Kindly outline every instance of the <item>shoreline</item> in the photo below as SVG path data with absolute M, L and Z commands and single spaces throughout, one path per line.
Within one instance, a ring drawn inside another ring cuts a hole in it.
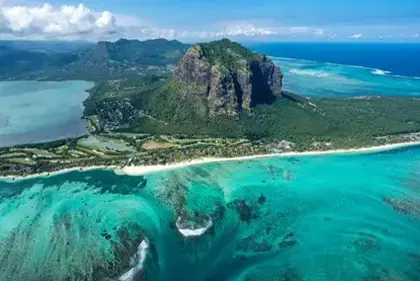
M 266 154 L 253 155 L 224 158 L 215 158 L 205 157 L 198 159 L 163 165 L 133 166 L 127 166 L 114 171 L 118 174 L 132 176 L 139 176 L 157 172 L 166 171 L 187 167 L 211 163 L 226 162 L 243 161 L 260 159 L 273 158 L 301 157 L 308 156 L 339 155 L 363 154 L 368 153 L 375 153 L 394 150 L 402 148 L 406 148 L 416 146 L 420 146 L 420 141 L 415 141 L 411 142 L 407 142 L 368 147 L 355 148 L 349 149 L 339 149 L 320 151 L 314 150 L 314 151 L 292 152 L 285 152 Z
M 106 166 L 102 165 L 96 166 L 86 166 L 67 168 L 56 171 L 37 173 L 24 176 L 0 176 L 0 180 L 11 181 L 15 181 L 29 179 L 39 177 L 46 177 L 63 174 L 75 171 L 109 170 L 113 170 L 117 175 L 136 176 L 140 176 L 153 173 L 172 170 L 187 167 L 211 163 L 243 161 L 270 158 L 280 158 L 295 157 L 312 156 L 335 155 L 347 155 L 356 154 L 375 153 L 394 150 L 402 148 L 406 148 L 416 146 L 420 146 L 420 141 L 414 141 L 410 142 L 407 142 L 388 144 L 377 146 L 346 149 L 339 149 L 320 151 L 314 150 L 314 151 L 292 152 L 284 152 L 265 154 L 243 156 L 222 158 L 217 158 L 205 157 L 176 163 L 151 165 L 131 166 L 120 167 L 116 166 Z
M 69 172 L 80 171 L 104 170 L 114 170 L 118 168 L 115 166 L 109 166 L 99 165 L 97 166 L 82 166 L 66 168 L 60 170 L 47 172 L 36 173 L 23 176 L 16 176 L 12 175 L 8 176 L 0 176 L 0 181 L 4 180 L 5 181 L 15 181 L 32 179 L 32 178 L 56 176 L 57 175 L 69 173 Z

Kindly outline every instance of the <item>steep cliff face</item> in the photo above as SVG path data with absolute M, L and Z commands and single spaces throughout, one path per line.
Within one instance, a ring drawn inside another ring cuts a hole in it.
M 181 84 L 182 93 L 185 99 L 195 103 L 196 110 L 202 115 L 216 116 L 221 115 L 236 117 L 241 110 L 249 112 L 254 105 L 266 103 L 271 104 L 277 96 L 281 96 L 282 80 L 282 74 L 279 68 L 263 54 L 256 54 L 236 43 L 224 39 L 210 43 L 193 45 L 183 57 L 174 71 L 174 79 Z

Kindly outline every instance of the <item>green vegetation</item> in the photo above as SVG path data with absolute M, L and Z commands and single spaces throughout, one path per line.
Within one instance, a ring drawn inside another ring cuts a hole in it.
M 227 39 L 224 39 L 207 43 L 197 44 L 200 46 L 203 57 L 207 58 L 211 65 L 218 63 L 230 70 L 234 70 L 240 68 L 241 66 L 240 62 L 244 63 L 249 62 L 256 59 L 257 55 L 241 45 L 235 42 L 233 42 Z
M 392 97 L 384 98 L 348 99 L 303 99 L 291 94 L 286 93 L 283 98 L 278 98 L 274 104 L 257 106 L 251 114 L 242 114 L 238 120 L 225 118 L 201 119 L 192 113 L 184 114 L 164 115 L 164 119 L 169 125 L 165 126 L 148 121 L 141 124 L 137 130 L 152 133 L 166 132 L 165 133 L 203 134 L 215 136 L 236 137 L 243 137 L 251 139 L 288 140 L 293 142 L 303 149 L 311 149 L 314 142 L 331 142 L 336 147 L 357 147 L 374 144 L 375 137 L 416 132 L 420 131 L 420 116 L 417 111 L 420 106 L 420 99 Z M 157 111 L 154 116 L 159 116 Z
M 147 75 L 168 76 L 172 65 L 176 64 L 188 48 L 186 44 L 173 40 L 159 39 L 142 41 L 121 39 L 116 42 L 99 42 L 95 45 L 84 45 L 77 48 L 64 48 L 60 51 L 42 50 L 27 48 L 17 48 L 12 44 L 0 45 L 0 79 L 6 80 L 10 79 L 65 80 L 81 80 L 102 81 L 106 79 Z
M 207 117 L 200 115 L 191 103 L 183 100 L 180 96 L 181 87 L 175 80 L 169 80 L 164 85 L 155 84 L 144 91 L 139 90 L 129 93 L 124 84 L 120 84 L 119 93 L 133 106 L 132 111 L 136 112 L 128 123 L 123 122 L 115 126 L 116 131 L 155 134 L 182 134 L 190 136 L 205 135 L 213 137 L 246 138 L 251 140 L 266 139 L 270 141 L 287 140 L 296 144 L 299 150 L 313 149 L 313 143 L 331 143 L 335 148 L 357 147 L 376 144 L 378 137 L 400 134 L 406 134 L 420 131 L 420 116 L 417 111 L 420 106 L 420 99 L 405 97 L 323 98 L 309 99 L 285 92 L 272 105 L 257 105 L 250 114 L 242 112 L 238 118 L 214 117 Z M 110 95 L 104 92 L 92 93 L 92 97 Z M 105 124 L 109 121 L 101 120 Z
M 0 175 L 22 175 L 65 168 L 97 165 L 158 164 L 187 160 L 202 157 L 227 157 L 286 151 L 325 150 L 341 148 L 354 148 L 394 142 L 420 140 L 420 99 L 405 97 L 323 98 L 308 99 L 285 91 L 272 103 L 253 106 L 246 110 L 238 109 L 238 114 L 229 116 L 200 114 L 208 111 L 207 96 L 198 94 L 187 87 L 198 87 L 192 83 L 182 83 L 172 77 L 167 78 L 170 64 L 178 60 L 186 46 L 176 41 L 152 40 L 143 42 L 137 41 L 120 40 L 115 43 L 100 42 L 90 50 L 79 52 L 76 65 L 67 61 L 64 68 L 73 79 L 76 74 L 100 77 L 85 103 L 84 117 L 91 121 L 90 136 L 0 149 Z M 262 58 L 239 45 L 228 40 L 221 40 L 199 45 L 203 56 L 211 62 L 221 64 L 226 71 L 236 70 L 254 59 Z M 0 56 L 10 51 L 0 49 Z M 48 72 L 39 71 L 36 75 L 43 75 Z M 253 95 L 262 94 L 259 88 Z M 203 73 L 197 72 L 197 78 Z
M 209 118 L 199 117 L 184 104 L 170 99 L 171 87 L 157 88 L 163 92 L 151 91 L 143 92 L 146 103 L 141 103 L 145 108 L 135 108 L 136 112 L 144 111 L 126 124 L 122 123 L 120 127 L 113 132 L 105 132 L 82 138 L 0 149 L 0 175 L 25 175 L 38 172 L 53 171 L 65 168 L 99 165 L 110 166 L 122 166 L 133 163 L 139 165 L 161 164 L 206 157 L 229 157 L 286 151 L 327 150 L 341 148 L 352 148 L 404 141 L 420 140 L 420 116 L 417 111 L 420 106 L 420 99 L 392 97 L 374 98 L 322 99 L 306 99 L 286 92 L 282 98 L 278 98 L 273 105 L 263 105 L 255 107 L 251 114 L 242 114 L 237 118 Z M 163 93 L 167 99 L 160 104 L 154 98 Z M 128 96 L 130 102 L 136 98 Z
M 165 66 L 169 64 L 176 64 L 187 50 L 189 46 L 176 40 L 157 39 L 144 41 L 121 39 L 114 43 L 106 42 L 98 42 L 95 48 L 88 50 L 85 55 L 89 63 L 96 61 L 102 61 L 105 59 L 111 60 L 117 62 L 127 62 L 134 63 L 138 65 L 156 65 Z
M 176 136 L 122 133 L 108 133 L 94 136 L 99 141 L 87 143 L 88 138 L 81 138 L 76 142 L 70 140 L 50 146 L 44 145 L 43 149 L 39 148 L 34 149 L 20 148 L 0 148 L 0 175 L 8 175 L 19 176 L 42 172 L 51 172 L 67 168 L 98 165 L 105 166 L 122 166 L 132 163 L 139 165 L 162 164 L 187 160 L 199 157 L 227 157 L 272 152 L 272 146 L 267 143 L 253 143 L 243 139 L 215 138 L 200 137 L 192 138 L 180 135 Z M 124 149 L 115 149 L 113 144 L 123 145 Z

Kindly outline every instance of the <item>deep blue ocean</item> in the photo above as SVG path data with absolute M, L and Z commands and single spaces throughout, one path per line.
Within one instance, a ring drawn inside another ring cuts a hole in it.
M 274 43 L 247 43 L 248 47 L 255 51 L 264 53 L 271 57 L 284 73 L 284 89 L 306 96 L 347 96 L 420 96 L 420 44 L 407 43 Z
M 265 53 L 270 56 L 294 58 L 299 59 L 303 59 L 321 62 L 327 62 L 341 64 L 362 66 L 389 71 L 394 74 L 408 76 L 420 76 L 420 43 L 308 43 L 251 43 L 246 45 L 256 51 Z

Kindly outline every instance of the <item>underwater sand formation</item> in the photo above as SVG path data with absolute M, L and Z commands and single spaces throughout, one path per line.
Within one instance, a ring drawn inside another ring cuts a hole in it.
M 204 234 L 208 229 L 212 227 L 213 223 L 211 218 L 208 216 L 204 216 L 197 214 L 192 215 L 194 216 L 182 215 L 184 216 L 179 216 L 176 222 L 176 226 L 178 230 L 182 235 L 186 237 L 195 236 L 200 236 Z
M 138 249 L 134 256 L 130 259 L 130 266 L 132 266 L 132 268 L 121 276 L 118 280 L 121 281 L 132 281 L 141 280 L 141 276 L 143 268 L 143 265 L 146 258 L 147 251 L 149 247 L 149 244 L 146 239 L 139 244 Z
M 390 175 L 388 163 L 392 162 L 402 177 L 416 159 L 420 160 L 420 153 L 371 155 L 344 157 L 307 157 L 292 165 L 287 159 L 269 159 L 221 164 L 217 163 L 136 177 L 116 175 L 111 171 L 89 171 L 0 183 L 0 280 L 15 281 L 195 281 L 258 281 L 262 280 L 291 281 L 311 280 L 314 276 L 323 281 L 335 280 L 338 275 L 341 281 L 359 281 L 420 280 L 419 256 L 420 252 L 420 221 L 411 215 L 414 205 L 405 203 L 407 198 L 416 199 L 416 188 L 404 188 Z M 286 168 L 297 177 L 287 182 L 280 176 Z M 179 229 L 191 231 L 198 236 L 186 238 Z M 269 165 L 275 173 L 275 181 L 268 169 Z M 385 205 L 383 198 L 389 199 Z

